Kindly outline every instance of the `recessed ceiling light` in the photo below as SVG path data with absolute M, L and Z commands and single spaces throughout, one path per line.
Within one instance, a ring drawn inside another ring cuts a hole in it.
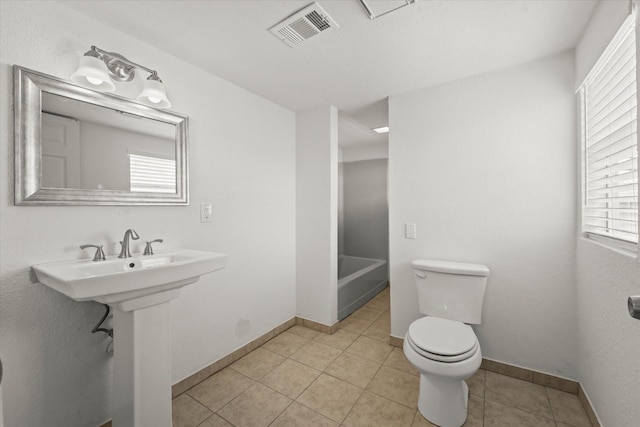
M 388 133 L 389 131 L 389 127 L 385 127 L 387 126 L 384 127 L 374 128 L 373 131 L 380 134 L 384 133 Z

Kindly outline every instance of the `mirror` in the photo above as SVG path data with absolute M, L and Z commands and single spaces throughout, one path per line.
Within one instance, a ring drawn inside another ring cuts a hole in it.
M 96 92 L 60 79 L 14 65 L 15 124 L 15 205 L 188 205 L 188 160 L 187 139 L 188 117 L 174 112 L 155 109 L 116 95 Z

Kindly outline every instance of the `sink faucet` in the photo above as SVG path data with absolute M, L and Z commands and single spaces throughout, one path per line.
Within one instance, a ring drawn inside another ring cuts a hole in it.
M 139 237 L 135 230 L 131 229 L 127 229 L 121 242 L 121 251 L 117 258 L 127 258 L 132 256 L 129 249 L 129 239 L 137 240 Z

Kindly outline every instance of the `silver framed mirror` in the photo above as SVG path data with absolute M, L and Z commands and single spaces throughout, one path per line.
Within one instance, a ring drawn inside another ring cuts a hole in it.
M 15 205 L 188 205 L 188 117 L 176 112 L 155 109 L 113 94 L 97 92 L 55 77 L 14 65 L 14 89 Z

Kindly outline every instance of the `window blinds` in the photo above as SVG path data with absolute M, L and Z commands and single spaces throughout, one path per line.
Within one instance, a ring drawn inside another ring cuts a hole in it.
M 636 52 L 634 21 L 632 16 L 625 23 L 582 87 L 584 122 L 584 184 L 583 231 L 634 243 L 638 243 L 638 170 Z
M 130 167 L 130 191 L 137 192 L 176 193 L 176 162 L 172 159 L 166 159 L 158 157 L 134 154 L 129 153 Z

